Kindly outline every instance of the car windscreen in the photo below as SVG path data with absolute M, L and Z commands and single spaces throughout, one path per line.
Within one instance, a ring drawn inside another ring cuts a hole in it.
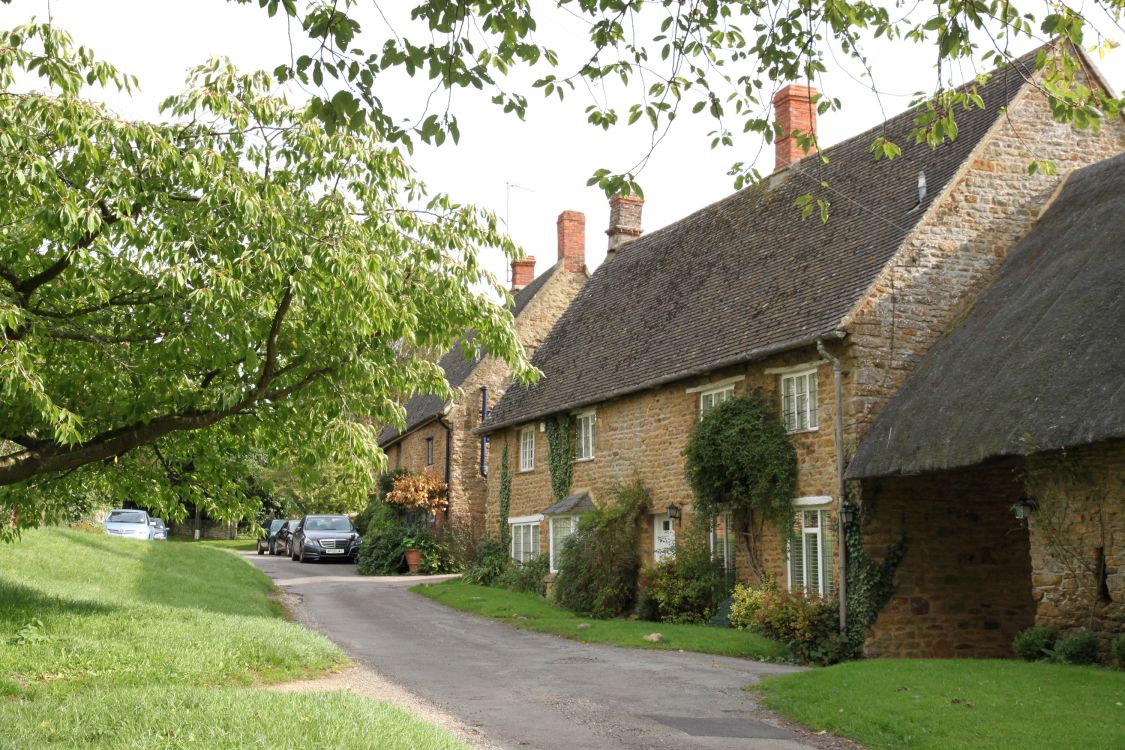
M 274 533 L 278 531 L 282 526 L 286 524 L 286 520 L 275 520 L 271 522 L 269 529 L 269 533 Z
M 288 529 L 291 533 L 296 530 L 300 523 L 300 520 L 289 520 L 288 523 Z
M 112 523 L 137 524 L 146 524 L 146 513 L 139 511 L 112 511 L 106 521 Z
M 345 517 L 311 517 L 306 520 L 305 525 L 305 531 L 333 531 L 348 532 L 352 531 L 352 523 Z

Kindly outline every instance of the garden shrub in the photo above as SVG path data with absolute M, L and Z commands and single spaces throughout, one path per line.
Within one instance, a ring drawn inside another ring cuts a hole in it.
M 357 532 L 362 536 L 366 536 L 370 533 L 377 533 L 385 528 L 400 523 L 400 516 L 395 508 L 386 504 L 377 498 L 372 498 L 365 508 L 355 518 L 354 525 Z
M 547 577 L 549 573 L 549 555 L 543 554 L 525 563 L 511 562 L 504 571 L 497 576 L 492 585 L 521 593 L 534 593 L 542 596 L 546 596 L 547 584 Z
M 411 529 L 403 524 L 394 524 L 376 531 L 370 532 L 363 537 L 357 560 L 357 572 L 362 575 L 392 575 L 407 571 L 404 540 Z
M 1111 651 L 1112 657 L 1116 665 L 1120 669 L 1125 669 L 1125 635 L 1124 633 L 1111 642 Z
M 611 500 L 604 506 L 593 509 L 581 518 L 576 532 L 567 539 L 560 552 L 553 592 L 557 605 L 582 615 L 603 618 L 618 616 L 631 611 L 636 601 L 638 576 L 641 568 L 637 547 L 643 521 L 651 506 L 650 495 L 639 479 L 624 485 L 617 485 L 611 492 Z
M 369 533 L 363 540 L 357 560 L 357 572 L 363 575 L 392 575 L 407 572 L 408 568 L 405 558 L 406 549 L 417 549 L 423 553 L 423 559 L 418 569 L 418 573 L 429 574 L 457 572 L 458 566 L 449 551 L 448 546 L 436 539 L 427 527 L 398 523 Z
M 705 623 L 714 615 L 720 602 L 726 597 L 727 587 L 721 564 L 713 559 L 706 534 L 707 527 L 705 522 L 697 520 L 677 545 L 675 556 L 648 567 L 643 571 L 648 583 L 642 597 L 645 601 L 646 615 L 656 614 L 659 621 L 667 623 Z
M 1093 633 L 1081 631 L 1058 640 L 1054 646 L 1053 660 L 1074 665 L 1088 665 L 1098 662 L 1098 639 Z
M 467 567 L 461 579 L 467 583 L 488 586 L 493 585 L 497 578 L 507 570 L 512 564 L 508 549 L 503 543 L 490 537 L 486 537 L 479 542 L 476 552 L 476 560 Z
M 732 594 L 732 602 L 729 617 L 730 624 L 737 628 L 749 629 L 754 625 L 756 614 L 761 607 L 767 592 L 776 591 L 776 584 L 772 578 L 767 578 L 761 586 L 749 586 L 742 584 L 737 584 Z
M 1013 651 L 1017 657 L 1029 661 L 1036 661 L 1050 658 L 1052 654 L 1059 636 L 1058 630 L 1051 626 L 1034 626 L 1021 631 L 1013 641 Z
M 838 603 L 834 600 L 820 599 L 779 589 L 774 584 L 755 588 L 739 586 L 734 593 L 731 617 L 732 624 L 752 630 L 762 635 L 787 645 L 792 655 L 801 662 L 822 665 L 838 662 L 848 654 L 847 642 L 839 634 Z

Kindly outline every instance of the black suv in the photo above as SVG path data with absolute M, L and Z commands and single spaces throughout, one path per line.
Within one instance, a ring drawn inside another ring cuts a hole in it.
M 289 546 L 292 559 L 304 562 L 328 559 L 344 559 L 350 562 L 355 562 L 360 542 L 360 538 L 346 515 L 305 515 L 293 535 Z
M 286 524 L 285 519 L 275 519 L 270 522 L 268 526 L 264 527 L 266 533 L 257 540 L 257 554 L 261 555 L 267 552 L 273 553 L 278 531 Z

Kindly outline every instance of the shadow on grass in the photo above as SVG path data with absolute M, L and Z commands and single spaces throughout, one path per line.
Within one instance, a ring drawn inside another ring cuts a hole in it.
M 83 615 L 99 615 L 117 611 L 119 607 L 90 601 L 78 600 L 44 594 L 35 588 L 0 577 L 0 631 L 22 627 L 33 619 L 43 619 L 60 614 Z

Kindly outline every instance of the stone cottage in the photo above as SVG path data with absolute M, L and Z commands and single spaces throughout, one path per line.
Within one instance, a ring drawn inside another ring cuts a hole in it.
M 406 403 L 405 429 L 386 428 L 379 438 L 380 446 L 388 456 L 388 466 L 419 472 L 432 472 L 448 484 L 449 504 L 447 520 L 470 529 L 481 529 L 487 490 L 488 440 L 472 432 L 481 424 L 483 415 L 503 395 L 511 381 L 509 369 L 501 360 L 488 356 L 468 359 L 464 347 L 472 332 L 438 360 L 448 383 L 460 392 L 458 398 L 449 403 L 432 394 L 417 394 Z M 513 317 L 518 338 L 530 357 L 587 280 L 585 260 L 585 216 L 578 211 L 564 211 L 557 219 L 557 262 L 536 278 L 534 256 L 512 261 Z
M 606 497 L 613 484 L 639 475 L 652 493 L 655 507 L 640 547 L 648 561 L 674 553 L 676 535 L 690 522 L 692 495 L 684 476 L 683 447 L 700 414 L 731 396 L 758 390 L 772 400 L 798 451 L 797 520 L 787 545 L 779 538 L 763 538 L 755 551 L 759 568 L 794 590 L 827 596 L 839 582 L 838 528 L 844 458 L 937 338 L 951 329 L 966 308 L 994 278 L 1007 252 L 1031 227 L 1064 178 L 1027 171 L 1031 158 L 1054 160 L 1059 175 L 1119 153 L 1125 144 L 1122 122 L 1106 123 L 1099 134 L 1056 123 L 1025 60 L 1000 69 L 976 89 L 985 106 L 957 112 L 958 138 L 934 150 L 910 137 L 916 110 L 892 117 L 883 125 L 806 158 L 791 137 L 776 141 L 776 170 L 769 178 L 655 232 L 616 244 L 612 226 L 610 253 L 537 351 L 533 362 L 545 375 L 536 385 L 511 387 L 482 428 L 495 445 L 509 445 L 511 481 L 510 517 L 513 556 L 523 560 L 541 552 L 554 554 L 584 508 Z M 576 424 L 572 487 L 562 504 L 552 493 L 545 431 L 549 417 L 571 414 Z M 749 577 L 746 535 L 719 518 L 711 535 L 716 554 L 741 577 Z M 789 85 L 775 97 L 778 121 L 816 130 L 812 90 Z M 802 219 L 794 201 L 807 193 L 831 201 L 829 220 Z M 902 146 L 899 158 L 876 161 L 869 147 L 879 134 Z M 488 489 L 488 529 L 499 523 L 498 483 Z M 502 451 L 490 453 L 490 473 L 497 474 Z M 1086 74 L 1091 85 L 1107 86 L 1091 66 Z
M 997 279 L 950 334 L 937 341 L 862 439 L 846 476 L 861 481 L 864 500 L 879 509 L 867 531 L 873 543 L 905 535 L 905 554 L 898 571 L 896 595 L 882 613 L 868 648 L 871 653 L 951 656 L 963 653 L 1007 655 L 1014 633 L 1033 624 L 1055 625 L 1064 631 L 1084 628 L 1099 634 L 1106 645 L 1125 628 L 1125 312 L 1125 154 L 1071 173 L 1034 228 L 1007 257 Z

